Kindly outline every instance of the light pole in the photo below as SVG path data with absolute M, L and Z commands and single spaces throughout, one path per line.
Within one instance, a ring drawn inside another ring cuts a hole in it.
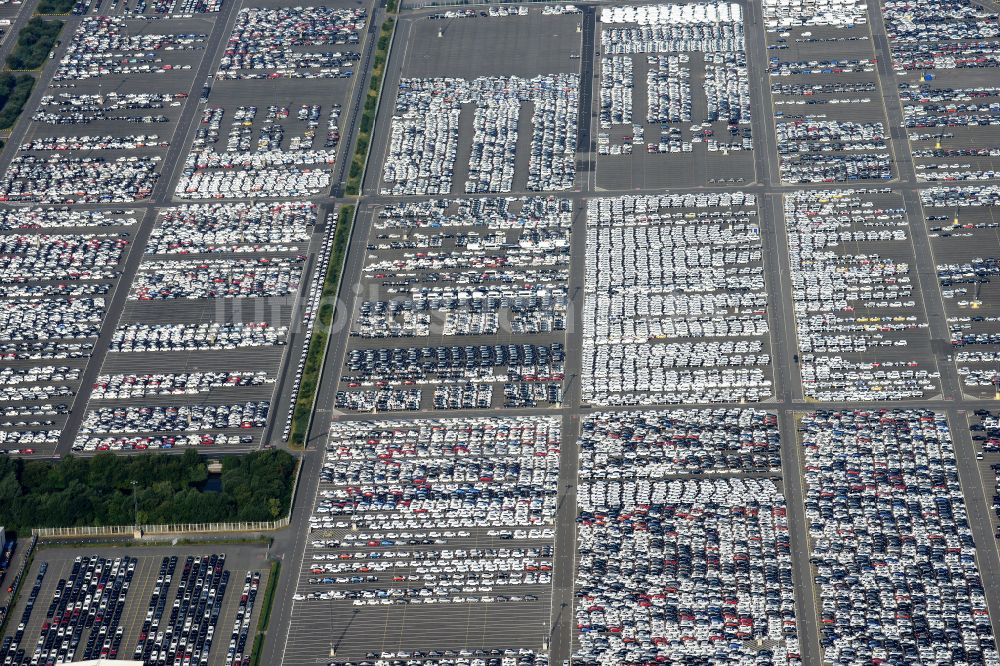
M 131 483 L 133 490 L 134 516 L 134 530 L 138 532 L 138 521 L 137 488 L 137 481 L 132 479 Z

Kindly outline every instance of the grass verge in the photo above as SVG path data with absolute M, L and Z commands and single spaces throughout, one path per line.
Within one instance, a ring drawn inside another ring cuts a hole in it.
M 365 98 L 356 147 L 349 170 L 346 191 L 350 195 L 356 195 L 360 192 L 361 182 L 371 140 L 371 134 L 378 108 L 379 94 L 395 22 L 395 18 L 389 17 L 383 23 L 381 27 L 373 63 L 372 74 Z
M 324 280 L 317 320 L 310 340 L 294 409 L 289 437 L 291 447 L 300 448 L 304 447 L 314 400 L 319 381 L 335 308 L 340 276 L 350 237 L 354 210 L 354 206 L 343 206 L 339 212 L 329 262 Z
M 7 57 L 6 63 L 8 68 L 12 70 L 34 70 L 40 68 L 54 47 L 57 38 L 64 25 L 62 20 L 46 20 L 39 17 L 33 17 L 19 32 L 17 42 L 13 50 Z
M 271 570 L 268 578 L 268 582 L 262 602 L 261 613 L 259 617 L 257 631 L 253 643 L 250 662 L 251 666 L 260 666 L 263 645 L 265 636 L 269 623 L 270 615 L 278 578 L 280 574 L 280 561 L 274 560 L 271 564 Z

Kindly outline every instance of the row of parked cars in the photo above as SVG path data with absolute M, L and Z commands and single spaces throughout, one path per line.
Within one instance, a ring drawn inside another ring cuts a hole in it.
M 257 571 L 248 571 L 244 579 L 243 587 L 226 657 L 225 666 L 249 666 L 251 657 L 247 649 L 248 641 L 253 630 L 256 634 L 256 620 L 253 616 L 253 612 L 261 582 L 261 573 Z
M 35 579 L 26 599 L 25 606 L 20 617 L 20 620 L 12 634 L 4 636 L 0 648 L 0 656 L 3 660 L 4 666 L 13 666 L 25 660 L 25 649 L 22 645 L 28 624 L 30 621 L 41 591 L 41 587 L 48 569 L 48 562 L 41 562 Z
M 767 338 L 766 296 L 755 195 L 737 192 L 692 195 L 629 196 L 588 200 L 588 214 L 582 388 L 584 399 L 601 404 L 640 404 L 734 402 L 763 399 L 772 393 Z

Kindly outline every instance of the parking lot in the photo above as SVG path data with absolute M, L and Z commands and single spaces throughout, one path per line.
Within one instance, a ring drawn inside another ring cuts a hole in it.
M 989 249 L 993 246 L 1000 224 L 994 220 L 994 207 L 1000 200 L 994 186 L 940 186 L 922 192 L 923 209 L 947 316 L 953 358 L 961 378 L 963 391 L 971 397 L 994 399 L 998 391 L 997 346 L 1000 342 L 998 302 L 991 283 L 992 267 L 995 260 Z
M 711 411 L 593 413 L 582 425 L 578 504 L 578 536 L 575 663 L 651 663 L 667 659 L 710 660 L 725 663 L 800 664 L 785 503 L 781 488 L 777 418 L 763 411 L 720 409 Z
M 258 595 L 263 596 L 270 570 L 262 547 L 244 545 L 213 548 L 208 545 L 197 547 L 152 546 L 132 547 L 42 547 L 36 552 L 32 566 L 26 571 L 21 596 L 12 611 L 7 634 L 0 645 L 0 653 L 13 664 L 78 661 L 91 658 L 141 659 L 150 664 L 170 664 L 185 654 L 194 665 L 229 666 L 246 664 L 261 610 Z
M 744 41 L 743 6 L 738 3 L 655 5 L 648 8 L 608 7 L 599 10 L 600 50 L 600 87 L 595 99 L 599 109 L 597 140 L 597 187 L 604 190 L 650 189 L 730 182 L 747 184 L 755 180 L 752 148 L 750 75 Z
M 940 384 L 920 289 L 915 278 L 913 248 L 908 236 L 913 233 L 909 216 L 919 213 L 906 210 L 901 197 L 887 188 L 880 189 L 805 191 L 784 195 L 784 206 L 798 349 L 797 359 L 805 396 L 823 401 L 866 400 L 896 401 L 934 396 Z
M 588 214 L 583 354 L 583 399 L 601 405 L 631 404 L 730 403 L 762 400 L 772 395 L 766 295 L 755 195 L 736 192 L 590 199 Z
M 558 418 L 491 418 L 356 421 L 337 424 L 327 445 L 302 568 L 298 575 L 291 625 L 282 664 L 313 664 L 317 654 L 331 654 L 330 663 L 341 664 L 389 657 L 437 663 L 447 657 L 470 659 L 509 652 L 518 664 L 546 663 L 553 555 L 553 533 L 561 438 Z
M 997 531 L 996 415 L 1000 360 L 993 299 L 995 176 L 995 7 L 960 3 L 765 0 L 630 6 L 507 5 L 428 8 L 399 12 L 377 117 L 313 428 L 331 436 L 302 455 L 318 486 L 284 542 L 289 582 L 264 661 L 293 664 L 382 662 L 595 665 L 673 660 L 740 664 L 998 663 L 990 619 L 998 551 L 982 534 Z M 0 184 L 0 298 L 10 304 L 0 319 L 0 449 L 22 453 L 127 451 L 198 446 L 235 451 L 278 442 L 298 383 L 335 228 L 340 182 L 368 82 L 370 34 L 387 17 L 386 8 L 355 2 L 310 7 L 283 0 L 233 2 L 90 0 L 70 22 L 2 159 L 13 159 Z M 160 648 L 139 635 L 163 556 L 141 554 L 122 614 L 89 649 L 156 661 Z M 228 591 L 214 632 L 253 640 Z M 48 604 L 73 557 L 50 562 L 37 596 Z M 42 625 L 39 603 L 17 643 L 32 653 Z M 264 563 L 226 561 L 230 588 Z M 240 663 L 214 640 L 209 663 Z
M 532 407 L 561 403 L 568 296 L 566 289 L 569 272 L 570 232 L 574 211 L 569 199 L 533 197 L 420 201 L 386 205 L 374 214 L 356 309 L 336 407 L 347 410 L 489 409 L 495 407 Z
M 331 171 L 339 153 L 342 111 L 352 90 L 354 69 L 360 58 L 360 44 L 370 21 L 365 6 L 337 7 L 303 7 L 281 2 L 244 6 L 236 14 L 232 30 L 213 78 L 205 81 L 200 94 L 200 121 L 174 193 L 178 199 L 263 198 L 309 197 L 328 193 L 332 184 Z
M 806 510 L 810 524 L 810 561 L 820 596 L 821 639 L 827 659 L 836 664 L 854 660 L 920 663 L 947 661 L 982 664 L 996 662 L 997 653 L 983 586 L 956 466 L 950 430 L 944 415 L 927 409 L 826 410 L 804 415 L 800 424 L 807 480 Z M 873 524 L 870 516 L 882 516 Z
M 801 2 L 787 3 L 765 2 L 768 66 L 781 181 L 792 184 L 890 180 L 895 177 L 887 116 L 882 101 L 882 86 L 892 84 L 881 82 L 876 71 L 876 57 L 864 4 L 849 1 L 841 3 L 827 3 L 818 9 Z M 777 12 L 779 6 L 787 11 Z
M 205 17 L 159 21 L 98 16 L 84 18 L 72 35 L 64 35 L 67 47 L 56 49 L 61 57 L 25 139 L 0 181 L 0 201 L 53 204 L 94 203 L 127 203 L 148 200 L 163 170 L 163 159 L 171 141 L 179 140 L 177 122 L 183 104 L 190 102 L 189 94 L 214 21 Z
M 4 255 L 0 269 L 0 292 L 4 301 L 2 354 L 4 387 L 1 397 L 3 418 L 0 422 L 0 450 L 23 455 L 50 453 L 54 448 L 74 400 L 81 387 L 82 375 L 106 313 L 109 294 L 120 282 L 122 268 L 143 211 L 123 208 L 103 210 L 29 207 L 0 210 L 0 246 Z
M 387 96 L 378 120 L 386 129 L 384 146 L 375 145 L 373 155 L 381 156 L 380 193 L 393 196 L 572 190 L 575 178 L 580 85 L 580 13 L 541 15 L 541 8 L 530 8 L 527 14 L 502 17 L 483 16 L 469 9 L 472 15 L 435 18 L 435 14 L 401 22 L 398 35 L 405 44 L 385 83 Z
M 258 444 L 271 412 L 280 367 L 294 313 L 303 290 L 302 274 L 316 225 L 325 211 L 310 203 L 252 204 L 201 204 L 162 209 L 150 237 L 109 351 L 94 388 L 74 449 L 82 451 L 169 448 L 194 445 L 250 448 Z

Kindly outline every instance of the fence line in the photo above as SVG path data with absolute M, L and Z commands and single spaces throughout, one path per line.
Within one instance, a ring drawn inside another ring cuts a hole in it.
M 286 517 L 273 521 L 224 522 L 210 523 L 186 523 L 163 525 L 139 525 L 138 529 L 145 535 L 162 535 L 192 533 L 227 532 L 250 532 L 275 530 L 288 526 L 290 518 Z M 137 527 L 133 525 L 113 525 L 109 526 L 92 526 L 53 528 L 34 528 L 32 534 L 41 538 L 64 537 L 111 536 L 133 535 Z
M 478 6 L 517 4 L 531 3 L 532 4 L 571 4 L 578 5 L 585 4 L 590 0 L 567 0 L 564 2 L 554 2 L 554 0 L 401 0 L 401 8 L 411 10 L 433 7 Z

